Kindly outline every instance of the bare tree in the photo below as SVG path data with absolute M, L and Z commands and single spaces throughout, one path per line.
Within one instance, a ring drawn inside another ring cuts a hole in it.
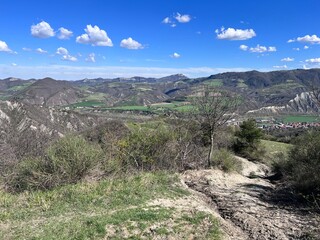
M 214 149 L 214 145 L 217 131 L 225 125 L 227 121 L 231 119 L 233 115 L 232 114 L 237 108 L 239 104 L 239 98 L 230 94 L 230 93 L 226 91 L 222 91 L 211 87 L 205 86 L 203 91 L 199 92 L 197 96 L 193 97 L 192 102 L 193 107 L 191 113 L 191 117 L 203 127 L 205 127 L 208 134 L 210 138 L 210 147 L 209 152 L 207 158 L 207 163 L 210 168 L 211 163 L 212 155 Z

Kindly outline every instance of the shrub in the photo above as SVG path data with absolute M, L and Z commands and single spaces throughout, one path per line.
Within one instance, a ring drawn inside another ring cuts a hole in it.
M 108 167 L 110 171 L 115 170 L 128 171 L 169 170 L 177 171 L 189 168 L 195 168 L 202 163 L 199 156 L 204 152 L 201 146 L 196 145 L 198 140 L 194 138 L 193 130 L 188 128 L 182 124 L 171 124 L 160 122 L 155 123 L 157 124 L 134 124 L 130 127 L 131 131 L 129 135 L 115 142 L 113 149 L 114 155 L 108 160 Z
M 61 177 L 68 183 L 75 182 L 80 179 L 102 159 L 103 153 L 101 149 L 98 145 L 90 144 L 83 138 L 79 136 L 68 136 L 59 140 L 49 147 L 47 152 L 48 164 L 49 171 L 59 175 Z
M 46 157 L 30 158 L 23 160 L 13 167 L 12 173 L 7 176 L 5 180 L 9 189 L 13 191 L 19 191 L 41 189 L 39 190 L 49 189 L 61 185 L 69 183 L 75 183 L 85 176 L 88 172 L 90 170 L 96 166 L 103 156 L 103 152 L 99 146 L 87 143 L 82 137 L 76 136 L 69 136 L 58 140 L 46 150 Z
M 144 128 L 133 129 L 131 133 L 126 137 L 122 139 L 117 142 L 117 147 L 118 151 L 115 157 L 122 169 L 152 170 L 157 169 L 170 169 L 170 166 L 173 167 L 174 163 L 172 160 L 172 154 L 171 150 L 175 150 L 169 145 L 174 144 L 173 138 L 174 139 L 173 135 L 166 128 L 162 127 L 156 130 Z
M 250 119 L 246 121 L 245 121 L 240 125 L 240 129 L 235 133 L 235 141 L 233 147 L 235 152 L 246 157 L 250 159 L 255 160 L 261 159 L 261 157 L 265 152 L 261 145 L 260 146 L 260 141 L 263 135 L 262 130 L 256 127 L 256 124 L 254 119 Z
M 296 139 L 296 141 L 294 145 L 289 152 L 288 156 L 288 160 L 278 164 L 278 169 L 282 170 L 285 177 L 296 189 L 303 193 L 310 194 L 316 193 L 320 193 L 320 132 L 309 132 Z
M 215 150 L 213 153 L 213 156 L 211 165 L 214 166 L 215 166 L 226 172 L 230 172 L 234 171 L 239 172 L 243 169 L 242 168 L 241 162 L 238 161 L 231 152 L 224 148 L 224 149 Z

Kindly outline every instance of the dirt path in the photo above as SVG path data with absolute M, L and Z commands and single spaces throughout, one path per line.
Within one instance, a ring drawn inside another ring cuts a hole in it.
M 226 239 L 309 239 L 320 239 L 320 216 L 311 212 L 311 210 L 288 198 L 288 193 L 276 193 L 276 186 L 263 178 L 268 171 L 267 167 L 261 164 L 255 164 L 242 158 L 238 158 L 244 164 L 244 170 L 242 174 L 234 173 L 224 173 L 219 170 L 210 170 L 188 171 L 183 174 L 182 179 L 185 184 L 195 193 L 202 195 L 207 199 L 207 203 L 210 204 L 215 216 L 220 220 L 222 228 L 226 235 Z M 256 178 L 249 178 L 249 176 L 256 176 Z

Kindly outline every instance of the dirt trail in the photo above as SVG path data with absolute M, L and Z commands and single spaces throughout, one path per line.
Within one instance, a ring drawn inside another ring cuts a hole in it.
M 210 204 L 215 216 L 220 220 L 222 229 L 225 233 L 227 239 L 236 239 L 234 240 L 246 239 L 320 239 L 320 215 L 315 213 L 310 209 L 288 198 L 288 193 L 277 192 L 276 186 L 264 178 L 269 170 L 265 165 L 252 163 L 242 158 L 238 158 L 244 166 L 242 174 L 234 173 L 225 173 L 219 170 L 210 170 L 188 171 L 183 174 L 182 181 L 195 193 L 207 198 L 207 203 Z M 249 178 L 255 175 L 256 178 Z

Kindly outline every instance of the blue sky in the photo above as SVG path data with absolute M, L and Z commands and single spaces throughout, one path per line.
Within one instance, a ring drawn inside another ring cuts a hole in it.
M 68 0 L 42 1 L 30 0 L 26 1 L 10 0 L 2 0 L 0 10 L 0 78 L 17 77 L 24 79 L 50 77 L 69 80 L 100 77 L 119 77 L 142 76 L 159 77 L 172 74 L 183 73 L 190 77 L 199 77 L 227 71 L 242 71 L 254 69 L 264 71 L 320 67 L 320 2 L 316 0 L 295 1 L 283 0 L 248 0 L 244 1 L 174 0 L 138 0 L 106 1 L 100 0 L 82 1 Z

